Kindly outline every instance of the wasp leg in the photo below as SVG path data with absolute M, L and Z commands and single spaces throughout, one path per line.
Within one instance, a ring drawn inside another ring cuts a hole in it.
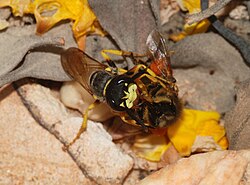
M 164 82 L 165 83 L 174 83 L 171 81 L 169 82 L 169 81 L 161 77 L 156 75 L 152 70 L 143 65 L 138 65 L 135 69 L 135 71 L 139 74 L 137 78 L 137 76 L 132 77 L 135 79 L 133 80 L 139 79 L 139 80 L 143 77 L 147 77 L 149 79 L 153 82 L 157 82 L 161 84 L 164 88 L 165 86 Z M 141 71 L 141 68 L 144 68 L 142 72 L 139 72 L 140 69 Z
M 129 116 L 134 120 L 135 120 L 137 124 L 141 126 L 144 131 L 147 132 L 149 131 L 147 126 L 144 124 L 143 120 L 138 117 L 136 112 L 133 111 L 129 109 L 126 111 Z
M 142 58 L 146 56 L 145 54 L 140 54 L 128 51 L 120 50 L 115 50 L 109 49 L 111 50 L 107 49 L 109 50 L 102 50 L 101 53 L 103 57 L 106 61 L 111 61 L 111 60 L 107 53 L 116 55 L 125 57 L 129 57 L 134 61 L 132 62 L 136 65 L 140 63 L 144 63 L 143 61 L 139 60 L 138 59 L 138 58 Z
M 135 74 L 137 74 L 132 77 L 135 79 L 141 76 L 141 75 L 148 74 L 151 76 L 162 80 L 165 81 L 164 79 L 158 76 L 149 68 L 143 64 L 140 64 L 136 65 L 133 69 L 129 70 L 131 71 Z
M 114 62 L 115 61 L 112 61 L 108 54 L 107 53 L 115 54 L 111 52 L 108 51 L 117 51 L 118 53 L 118 50 L 102 50 L 101 53 L 102 57 L 103 57 L 110 67 L 114 68 L 118 68 L 117 67 Z M 120 53 L 116 54 L 116 55 L 120 55 L 118 54 Z
M 95 102 L 89 105 L 87 109 L 86 109 L 83 117 L 83 121 L 81 126 L 77 134 L 73 140 L 68 144 L 65 144 L 65 146 L 63 148 L 64 151 L 69 150 L 67 149 L 77 141 L 75 140 L 78 140 L 83 132 L 85 131 L 87 127 L 88 113 L 91 110 L 95 107 L 100 103 L 97 99 Z

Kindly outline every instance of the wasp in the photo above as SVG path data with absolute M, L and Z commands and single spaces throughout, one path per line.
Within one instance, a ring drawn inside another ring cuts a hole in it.
M 121 55 L 132 56 L 135 62 L 135 66 L 131 69 L 128 70 L 117 68 L 114 62 L 109 60 L 107 65 L 97 61 L 82 51 L 76 48 L 70 48 L 64 51 L 61 55 L 61 61 L 63 68 L 70 77 L 78 82 L 96 99 L 95 103 L 89 106 L 85 113 L 83 124 L 76 137 L 68 146 L 72 144 L 79 138 L 81 133 L 86 129 L 87 117 L 87 112 L 100 102 L 105 102 L 108 104 L 115 114 L 119 115 L 124 122 L 134 125 L 141 126 L 144 130 L 160 128 L 166 127 L 175 122 L 179 117 L 181 110 L 181 104 L 178 98 L 178 90 L 175 79 L 173 76 L 170 61 L 170 55 L 167 50 L 164 38 L 158 31 L 153 31 L 149 36 L 147 40 L 147 44 L 149 52 L 147 61 L 135 60 L 136 53 L 130 52 L 122 52 Z

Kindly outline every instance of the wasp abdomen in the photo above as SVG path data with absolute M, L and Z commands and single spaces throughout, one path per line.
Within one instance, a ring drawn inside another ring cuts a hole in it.
M 112 77 L 113 76 L 109 73 L 105 71 L 98 71 L 94 73 L 91 76 L 90 81 L 90 85 L 91 89 L 96 96 L 100 98 L 103 98 L 104 96 L 103 92 L 104 94 L 105 87 L 107 83 Z

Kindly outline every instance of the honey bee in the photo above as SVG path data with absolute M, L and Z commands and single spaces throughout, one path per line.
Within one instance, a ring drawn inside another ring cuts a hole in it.
M 113 62 L 109 60 L 109 66 L 97 61 L 82 51 L 76 48 L 70 48 L 61 54 L 61 62 L 63 67 L 67 74 L 82 85 L 96 99 L 96 103 L 101 102 L 105 102 L 108 104 L 115 114 L 119 115 L 124 122 L 134 125 L 141 126 L 144 130 L 167 127 L 178 119 L 181 109 L 181 104 L 178 98 L 178 90 L 175 79 L 172 74 L 169 54 L 167 51 L 164 39 L 159 32 L 153 31 L 149 36 L 147 40 L 147 44 L 149 51 L 148 63 L 141 60 L 131 69 L 127 70 L 117 68 Z M 86 127 L 86 118 L 77 137 L 67 146 L 70 146 L 80 135 Z M 131 54 L 133 57 L 133 52 L 126 52 Z

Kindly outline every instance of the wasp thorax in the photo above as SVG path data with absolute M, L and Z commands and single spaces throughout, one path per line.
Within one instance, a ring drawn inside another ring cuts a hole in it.
M 134 83 L 133 83 L 132 79 L 124 75 L 120 75 L 111 79 L 111 80 L 108 84 L 105 90 L 105 97 L 106 101 L 113 110 L 118 111 L 124 111 L 133 107 L 134 103 L 137 98 L 137 85 Z

